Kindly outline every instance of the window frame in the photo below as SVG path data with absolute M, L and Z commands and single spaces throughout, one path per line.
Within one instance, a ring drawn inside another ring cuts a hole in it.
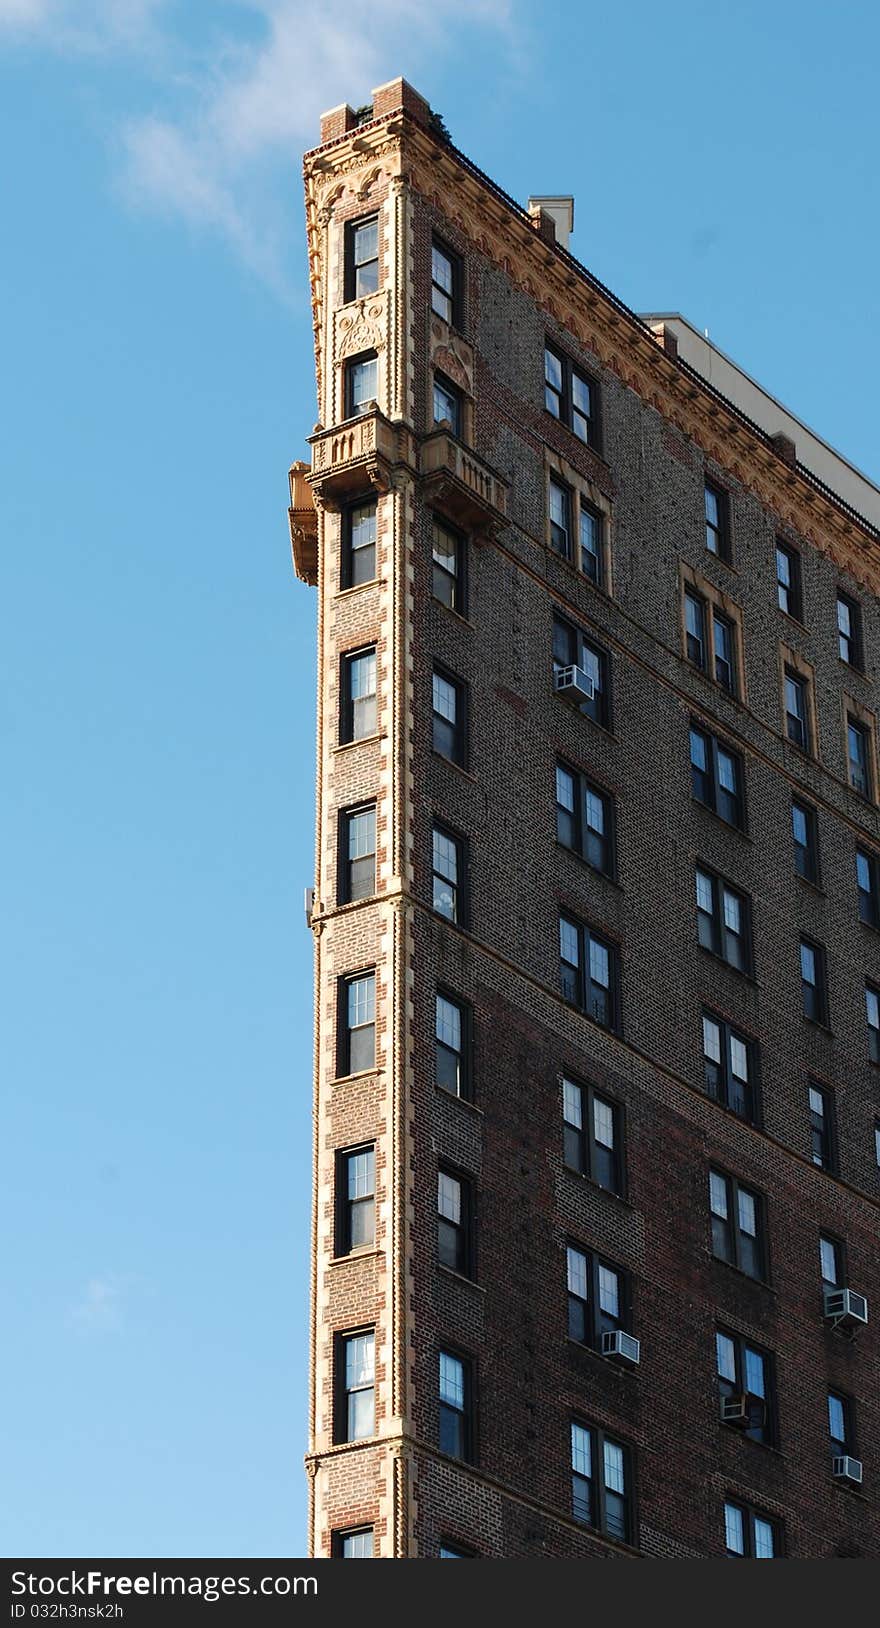
M 468 755 L 468 688 L 467 683 L 438 662 L 433 662 L 431 672 L 432 681 L 431 688 L 432 751 L 445 761 L 466 770 Z M 452 691 L 454 701 L 455 717 L 451 720 L 436 707 L 436 684 L 438 680 Z M 438 741 L 448 730 L 453 748 L 451 752 L 445 751 Z
M 803 617 L 802 561 L 800 551 L 784 539 L 777 537 L 775 545 L 777 608 L 802 626 Z M 780 577 L 779 566 L 779 558 L 780 552 L 786 558 L 789 571 L 789 581 L 786 585 Z M 786 606 L 781 603 L 781 591 L 786 592 L 790 602 Z
M 432 817 L 431 834 L 432 910 L 444 920 L 464 929 L 469 923 L 468 866 L 468 847 L 467 838 L 440 819 Z M 445 876 L 435 868 L 435 836 L 441 836 L 454 846 L 456 865 L 456 875 L 454 879 Z M 449 914 L 439 908 L 437 901 L 437 881 L 445 881 L 452 891 L 453 903 L 453 913 Z
M 786 740 L 805 755 L 811 757 L 815 755 L 813 748 L 813 707 L 812 684 L 807 675 L 797 670 L 787 660 L 783 665 L 783 687 L 785 730 Z M 795 694 L 803 699 L 803 713 L 789 706 L 789 684 Z
M 795 858 L 795 874 L 815 888 L 821 889 L 821 857 L 820 853 L 818 812 L 814 806 L 805 802 L 799 796 L 793 796 L 791 805 L 792 813 L 792 841 Z M 795 826 L 795 810 L 803 816 L 807 841 L 803 844 L 798 843 Z M 798 861 L 801 854 L 806 856 L 804 866 L 800 865 Z
M 755 1282 L 767 1284 L 769 1280 L 769 1257 L 766 1220 L 767 1208 L 765 1195 L 718 1166 L 709 1164 L 709 1205 L 713 1258 L 733 1267 Z M 740 1199 L 741 1194 L 745 1195 L 754 1205 L 755 1231 L 751 1236 L 743 1226 Z M 724 1217 L 714 1208 L 712 1177 L 724 1185 L 726 1210 Z M 750 1250 L 742 1239 L 754 1236 L 754 1256 L 757 1270 L 752 1271 L 746 1263 Z M 716 1238 L 724 1226 L 730 1252 L 724 1253 L 716 1247 Z
M 829 1384 L 827 1391 L 828 1431 L 832 1457 L 843 1456 L 859 1457 L 857 1444 L 858 1440 L 856 1428 L 856 1406 L 853 1396 Z M 832 1428 L 831 1405 L 833 1400 L 840 1405 L 844 1433 L 842 1437 L 834 1434 Z
M 344 266 L 344 291 L 346 304 L 375 294 L 380 289 L 381 249 L 379 226 L 380 222 L 380 211 L 374 211 L 370 214 L 345 223 Z M 376 228 L 376 254 L 368 260 L 357 261 L 355 251 L 359 230 L 374 224 Z M 363 265 L 376 265 L 376 282 L 374 287 L 366 288 L 358 292 L 357 286 L 358 274 Z
M 601 450 L 600 393 L 598 382 L 592 374 L 574 361 L 545 336 L 543 381 L 545 413 L 565 426 L 580 443 L 598 454 Z M 586 387 L 590 408 L 587 415 L 575 404 L 574 389 L 576 380 Z M 561 371 L 561 384 L 558 390 L 552 385 L 548 376 L 548 357 L 554 358 Z M 548 392 L 558 397 L 559 411 L 555 412 L 548 404 Z M 576 427 L 576 421 L 584 421 L 587 433 L 581 434 Z
M 866 1025 L 868 1032 L 868 1054 L 869 1062 L 875 1066 L 880 1066 L 880 980 L 875 982 L 870 979 L 865 979 L 865 1005 Z M 871 1023 L 872 1002 L 875 1002 L 878 1020 L 877 1024 Z
M 704 544 L 705 552 L 729 566 L 732 562 L 731 513 L 730 493 L 727 488 L 722 486 L 712 477 L 704 474 L 704 523 L 705 529 Z M 709 499 L 711 495 L 715 499 L 717 518 L 716 523 L 709 520 Z M 717 547 L 712 547 L 709 542 L 710 532 L 717 540 Z
M 465 535 L 438 513 L 432 512 L 430 516 L 431 528 L 431 597 L 438 603 L 462 617 L 467 617 L 467 540 Z M 449 541 L 454 544 L 454 553 L 440 558 L 455 558 L 455 572 L 450 572 L 447 567 L 438 563 L 438 554 L 435 544 L 436 531 L 442 532 Z M 437 592 L 438 579 L 451 582 L 450 594 L 448 598 Z
M 345 421 L 362 416 L 373 410 L 369 404 L 375 401 L 378 409 L 379 375 L 379 364 L 378 353 L 374 350 L 368 350 L 348 358 L 343 364 L 343 415 Z M 375 369 L 375 382 L 376 388 L 373 396 L 363 398 L 363 405 L 358 405 L 355 400 L 354 389 L 357 370 L 371 362 Z
M 830 1010 L 827 953 L 825 945 L 802 933 L 799 938 L 799 960 L 801 980 L 802 1014 L 805 1020 L 827 1030 L 830 1026 Z M 804 969 L 804 950 L 812 951 L 815 980 L 810 980 L 806 977 Z M 809 1011 L 807 992 L 808 988 L 815 990 L 815 1011 Z
M 847 783 L 852 791 L 863 800 L 873 804 L 875 801 L 874 727 L 865 718 L 852 710 L 851 705 L 845 703 Z M 860 777 L 863 769 L 864 790 L 853 775 L 854 759 L 851 748 L 853 734 L 864 744 L 864 761 L 859 760 L 858 765 Z
M 719 1398 L 744 1394 L 764 1402 L 764 1423 L 759 1425 L 749 1425 L 741 1431 L 745 1437 L 763 1446 L 778 1447 L 778 1420 L 775 1354 L 720 1322 L 715 1329 L 716 1377 Z M 734 1360 L 735 1378 L 731 1380 L 721 1374 L 719 1366 L 718 1336 L 728 1339 L 734 1347 Z M 747 1352 L 755 1356 L 761 1361 L 764 1393 L 749 1391 L 747 1384 Z M 726 1425 L 721 1420 L 722 1428 L 734 1428 Z
M 617 881 L 616 801 L 613 794 L 562 759 L 557 757 L 554 770 L 556 827 L 556 839 L 560 846 L 574 854 L 594 871 L 612 881 Z M 566 776 L 572 781 L 573 807 L 570 811 L 559 797 L 560 775 Z M 589 818 L 589 797 L 599 802 L 602 809 L 603 831 L 599 834 Z M 572 825 L 573 842 L 569 843 L 562 834 L 563 817 L 570 818 Z M 597 863 L 595 854 L 604 851 L 605 863 Z M 591 844 L 590 832 L 595 839 Z
M 331 1551 L 334 1558 L 339 1559 L 352 1559 L 375 1558 L 375 1529 L 373 1525 L 365 1524 L 350 1528 L 340 1529 L 333 1532 L 331 1542 Z M 344 1547 L 347 1540 L 359 1537 L 369 1535 L 371 1542 L 371 1554 L 367 1556 L 345 1556 Z
M 808 1080 L 807 1099 L 810 1159 L 814 1167 L 832 1175 L 839 1172 L 835 1092 L 822 1082 L 811 1076 Z M 812 1099 L 814 1094 L 822 1099 L 822 1113 L 814 1107 Z
M 759 1559 L 777 1559 L 784 1558 L 783 1527 L 779 1520 L 748 1504 L 743 1503 L 735 1496 L 728 1496 L 724 1498 L 723 1513 L 725 1524 L 725 1553 L 730 1558 Z M 728 1540 L 727 1509 L 735 1509 L 741 1519 L 744 1546 L 742 1551 L 731 1549 Z M 756 1525 L 760 1521 L 770 1529 L 774 1547 L 773 1556 L 757 1556 Z
M 378 704 L 379 664 L 377 644 L 373 643 L 342 652 L 340 660 L 340 678 L 341 704 L 339 710 L 339 745 L 346 745 L 375 738 L 379 732 Z M 353 693 L 353 677 L 355 664 L 372 656 L 374 667 L 374 689 L 356 698 Z M 363 729 L 355 734 L 355 725 L 358 718 L 357 703 L 371 700 L 374 704 L 373 729 Z
M 861 923 L 875 930 L 880 929 L 880 857 L 875 851 L 857 842 L 855 849 L 856 861 L 856 881 L 859 919 Z M 863 887 L 861 876 L 860 860 L 868 873 L 868 888 Z
M 339 809 L 337 821 L 339 849 L 338 860 L 338 903 L 343 904 L 355 904 L 375 897 L 377 889 L 377 836 L 378 814 L 377 800 L 368 801 Z M 353 821 L 372 813 L 373 824 L 372 835 L 373 846 L 364 853 L 352 856 L 350 851 Z M 372 858 L 372 884 L 366 891 L 354 887 L 353 867 L 357 862 Z
M 593 675 L 584 658 L 585 651 L 593 658 L 598 674 L 597 694 L 592 701 L 578 702 L 576 711 L 609 733 L 613 733 L 612 662 L 610 654 L 602 644 L 594 641 L 575 623 L 554 611 L 552 619 L 551 664 L 554 675 L 567 666 L 575 665 Z M 575 662 L 561 660 L 556 653 L 557 640 L 563 637 L 568 641 L 569 649 L 575 648 Z
M 588 923 L 561 909 L 559 913 L 560 933 L 560 985 L 563 998 L 590 1021 L 607 1032 L 618 1035 L 622 1034 L 620 955 L 620 944 L 600 929 L 594 930 Z M 594 943 L 607 955 L 609 979 L 607 986 L 592 976 L 592 947 Z M 577 963 L 568 961 L 562 954 L 562 932 L 563 922 L 576 933 L 579 959 Z M 608 1023 L 596 1016 L 596 1003 L 592 999 L 593 986 L 606 992 L 609 1015 Z M 577 997 L 573 999 L 566 989 L 565 967 L 575 968 Z
M 341 585 L 343 592 L 366 586 L 378 580 L 378 503 L 376 497 L 365 495 L 346 503 L 341 514 L 342 548 L 341 571 Z M 370 509 L 373 514 L 373 541 L 355 547 L 353 520 L 358 511 Z M 365 554 L 372 550 L 372 574 L 355 580 L 355 564 L 361 554 Z
M 701 1039 L 703 1066 L 703 1086 L 707 1096 L 744 1122 L 760 1127 L 762 1123 L 758 1043 L 752 1037 L 711 1008 L 704 1006 L 701 1010 Z M 742 1078 L 733 1072 L 733 1045 L 734 1041 L 743 1048 L 748 1075 L 742 1095 L 749 1112 L 741 1113 L 735 1103 L 738 1094 L 733 1082 Z M 718 1032 L 720 1056 L 717 1060 L 706 1051 L 706 1023 L 714 1025 Z M 718 1071 L 717 1084 L 710 1081 L 708 1065 L 710 1061 Z
M 747 834 L 746 786 L 745 781 L 745 759 L 738 750 L 730 747 L 693 716 L 689 724 L 689 765 L 692 800 L 711 812 L 731 829 Z M 721 753 L 732 762 L 737 789 L 734 793 L 724 786 L 720 776 L 719 759 Z M 693 764 L 694 736 L 701 740 L 706 750 L 707 766 L 704 770 Z M 697 776 L 703 777 L 709 784 L 713 801 L 700 795 L 697 789 Z M 721 805 L 729 806 L 740 816 L 732 821 L 721 810 Z
M 338 1331 L 334 1336 L 334 1367 L 335 1387 L 334 1428 L 333 1436 L 334 1446 L 374 1439 L 376 1434 L 376 1326 L 368 1324 Z M 372 1337 L 372 1384 L 348 1386 L 348 1346 L 352 1341 L 367 1337 Z M 351 1434 L 352 1408 L 351 1401 L 352 1395 L 372 1392 L 372 1428 L 368 1433 Z
M 337 1078 L 346 1078 L 374 1071 L 377 1067 L 377 1018 L 378 996 L 376 968 L 372 966 L 340 975 L 337 982 L 338 1037 L 337 1042 Z M 372 981 L 372 1018 L 366 1022 L 352 1026 L 350 1022 L 351 1009 L 350 1000 L 350 991 L 355 984 Z M 372 1028 L 372 1061 L 355 1068 L 351 1067 L 353 1060 L 352 1035 Z
M 438 1348 L 438 1446 L 441 1453 L 461 1463 L 477 1464 L 476 1415 L 476 1370 L 474 1358 L 452 1345 L 444 1345 Z M 443 1357 L 460 1365 L 462 1372 L 462 1408 L 456 1408 L 443 1397 Z M 443 1411 L 445 1407 L 449 1413 L 459 1413 L 462 1436 L 462 1452 L 455 1452 L 443 1446 Z
M 376 1246 L 377 1203 L 376 1194 L 376 1147 L 375 1140 L 336 1150 L 335 1159 L 336 1221 L 335 1255 L 339 1258 L 374 1251 Z M 350 1161 L 366 1154 L 372 1155 L 372 1185 L 370 1191 L 354 1198 L 350 1195 Z M 355 1209 L 368 1203 L 371 1207 L 371 1236 L 368 1242 L 358 1243 L 353 1242 L 355 1231 L 353 1224 Z
M 698 860 L 695 866 L 697 923 L 697 941 L 699 946 L 745 977 L 754 978 L 754 953 L 751 897 L 736 887 L 718 872 Z M 728 899 L 736 903 L 741 929 L 738 933 L 727 923 L 727 909 Z M 711 912 L 706 911 L 700 900 L 700 878 L 709 881 L 712 901 Z M 725 952 L 728 942 L 741 945 L 742 962 L 738 962 Z M 710 924 L 708 931 L 713 942 L 707 943 L 702 935 L 706 917 Z
M 625 1151 L 625 1117 L 623 1104 L 603 1090 L 569 1072 L 561 1072 L 559 1079 L 562 1111 L 563 1143 L 562 1153 L 564 1166 L 573 1173 L 592 1181 L 604 1191 L 624 1198 L 626 1188 Z M 612 1143 L 600 1142 L 596 1133 L 596 1100 L 610 1116 Z M 566 1115 L 566 1086 L 577 1095 L 580 1119 L 580 1126 Z M 576 1162 L 572 1162 L 572 1150 L 576 1150 Z
M 440 1267 L 472 1281 L 476 1281 L 476 1218 L 475 1185 L 473 1176 L 441 1159 L 438 1163 L 437 1206 L 437 1260 Z M 459 1202 L 459 1222 L 455 1222 L 443 1214 L 440 1208 L 440 1182 L 442 1176 L 457 1185 Z M 455 1263 L 443 1259 L 443 1245 L 441 1239 L 444 1226 L 455 1233 L 456 1255 Z
M 436 235 L 431 236 L 430 289 L 429 308 L 432 316 L 436 316 L 451 328 L 462 333 L 464 318 L 464 264 L 461 256 L 451 249 L 445 241 Z M 450 288 L 447 292 L 436 280 L 434 274 L 434 254 L 436 250 L 447 262 L 450 269 Z M 437 308 L 434 302 L 435 289 L 439 290 L 443 298 L 449 300 L 449 314 Z
M 862 606 L 859 601 L 839 587 L 836 594 L 836 607 L 839 659 L 846 665 L 858 673 L 865 673 Z M 849 623 L 849 631 L 845 632 L 841 626 L 841 610 L 845 610 Z M 844 655 L 844 640 L 849 648 L 849 653 Z
M 465 412 L 465 393 L 441 370 L 433 368 L 431 379 L 431 396 L 432 432 L 440 432 L 450 434 L 458 441 L 464 442 Z M 453 418 L 438 419 L 436 415 L 437 399 L 436 393 L 439 389 L 455 409 Z M 447 423 L 450 428 L 444 428 Z
M 632 1332 L 632 1289 L 630 1275 L 626 1269 L 570 1237 L 565 1243 L 565 1272 L 567 1307 L 566 1327 L 568 1339 L 585 1349 L 602 1355 L 602 1337 L 605 1332 Z M 611 1313 L 601 1306 L 602 1289 L 601 1275 L 603 1271 L 611 1274 L 617 1279 L 618 1313 Z M 571 1257 L 574 1253 L 585 1262 L 585 1275 L 588 1291 L 586 1296 L 577 1295 L 571 1285 Z M 583 1335 L 573 1331 L 573 1301 L 583 1310 Z
M 846 1286 L 847 1278 L 846 1245 L 840 1238 L 823 1229 L 818 1233 L 819 1245 L 819 1261 L 820 1283 L 827 1288 L 838 1288 Z M 834 1259 L 834 1278 L 826 1277 L 823 1255 L 825 1245 L 832 1252 Z
M 434 1007 L 434 1078 L 436 1088 L 444 1092 L 447 1096 L 469 1102 L 473 1101 L 473 1080 L 472 1057 L 473 1014 L 470 1004 L 444 986 L 439 985 L 435 988 Z M 458 1011 L 460 1047 L 458 1054 L 458 1090 L 454 1092 L 440 1081 L 437 1063 L 438 1048 L 442 1046 L 451 1055 L 456 1055 L 454 1048 L 446 1044 L 437 1034 L 438 1020 L 438 1004 L 441 1000 Z
M 637 1528 L 635 1492 L 634 1454 L 628 1442 L 621 1440 L 615 1432 L 608 1432 L 576 1413 L 570 1416 L 570 1478 L 573 1519 L 580 1525 L 620 1542 L 633 1546 Z M 620 1493 L 608 1487 L 606 1482 L 607 1470 L 605 1455 L 606 1444 L 620 1451 L 625 1490 Z M 574 1430 L 582 1432 L 589 1438 L 590 1472 L 588 1478 L 576 1468 Z M 608 1522 L 608 1495 L 610 1491 L 621 1500 L 623 1533 Z M 579 1499 L 577 1482 L 587 1482 L 590 1519 L 585 1519 L 577 1513 Z

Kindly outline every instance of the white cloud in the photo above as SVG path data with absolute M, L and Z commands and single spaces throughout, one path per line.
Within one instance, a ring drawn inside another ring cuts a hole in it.
M 113 1276 L 91 1278 L 71 1311 L 71 1323 L 83 1332 L 106 1332 L 118 1330 L 122 1321 L 122 1299 L 124 1287 L 123 1281 Z

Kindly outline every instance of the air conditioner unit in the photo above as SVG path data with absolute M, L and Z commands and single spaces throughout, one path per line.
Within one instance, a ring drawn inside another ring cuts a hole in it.
M 631 1366 L 637 1366 L 640 1361 L 640 1341 L 631 1335 L 620 1330 L 602 1332 L 602 1354 L 616 1359 Z
M 720 1410 L 722 1422 L 743 1429 L 759 1427 L 766 1422 L 766 1405 L 763 1399 L 749 1393 L 737 1393 L 721 1397 Z
M 824 1293 L 824 1317 L 835 1327 L 854 1329 L 868 1323 L 868 1303 L 866 1297 L 847 1288 L 825 1288 Z
M 836 1479 L 844 1480 L 856 1485 L 862 1485 L 863 1469 L 862 1461 L 848 1455 L 835 1456 L 833 1458 L 833 1474 Z
M 554 678 L 554 688 L 556 693 L 578 701 L 592 701 L 595 696 L 595 686 L 592 677 L 583 669 L 575 665 L 555 669 Z

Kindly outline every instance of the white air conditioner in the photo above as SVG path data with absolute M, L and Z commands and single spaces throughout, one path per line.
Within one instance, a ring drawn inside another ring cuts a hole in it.
M 737 1393 L 721 1397 L 720 1410 L 722 1422 L 743 1429 L 759 1427 L 766 1422 L 766 1405 L 763 1398 L 749 1393 Z
M 825 1288 L 824 1293 L 824 1317 L 835 1327 L 854 1329 L 868 1323 L 868 1303 L 866 1297 L 847 1288 Z
M 583 669 L 575 665 L 555 669 L 554 676 L 554 688 L 556 693 L 578 701 L 592 701 L 595 696 L 595 685 L 591 676 Z
M 848 1455 L 834 1455 L 833 1460 L 833 1474 L 836 1479 L 844 1480 L 856 1485 L 862 1485 L 863 1469 L 862 1461 Z
M 640 1361 L 640 1340 L 621 1330 L 602 1332 L 602 1353 L 632 1366 L 638 1365 Z

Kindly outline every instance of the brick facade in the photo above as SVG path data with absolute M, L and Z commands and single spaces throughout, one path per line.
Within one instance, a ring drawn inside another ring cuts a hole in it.
M 858 920 L 854 846 L 880 847 L 879 810 L 847 785 L 845 707 L 872 717 L 880 630 L 878 536 L 843 513 L 765 438 L 682 372 L 675 358 L 444 141 L 421 97 L 399 80 L 376 93 L 371 118 L 340 108 L 327 115 L 305 169 L 321 427 L 340 423 L 345 359 L 371 349 L 378 355 L 378 405 L 392 449 L 346 484 L 344 441 L 335 463 L 312 464 L 318 535 L 319 656 L 316 902 L 315 1203 L 310 1473 L 313 1554 L 330 1554 L 336 1533 L 371 1524 L 375 1555 L 436 1557 L 441 1540 L 486 1557 L 706 1558 L 725 1554 L 725 1500 L 775 1521 L 781 1550 L 792 1557 L 880 1556 L 877 1346 L 873 1322 L 851 1339 L 823 1321 L 818 1234 L 846 1245 L 846 1282 L 880 1307 L 877 1237 L 880 1083 L 868 1056 L 864 980 L 880 981 L 880 937 Z M 439 369 L 463 391 L 463 442 L 506 492 L 506 518 L 468 492 L 466 616 L 431 597 L 431 525 L 454 498 L 426 474 L 433 371 Z M 641 1363 L 630 1370 L 567 1337 L 566 1245 L 592 1252 L 626 1272 Z M 569 1430 L 573 1418 L 628 1448 L 630 1526 L 626 1543 L 573 1518 Z M 774 1357 L 778 1442 L 767 1446 L 720 1422 L 713 1336 L 719 1326 Z M 592 1085 L 619 1109 L 624 1180 L 617 1195 L 563 1162 L 562 1075 Z M 561 997 L 559 912 L 591 927 L 619 953 L 620 1031 L 609 1034 Z M 606 878 L 556 841 L 554 777 L 560 759 L 615 799 L 617 874 Z M 742 630 L 741 696 L 733 697 L 686 661 L 681 622 L 683 580 L 700 581 Z M 710 1165 L 762 1196 L 766 1222 L 767 1282 L 713 1257 L 708 1190 Z M 753 1040 L 760 1054 L 759 1123 L 748 1123 L 706 1095 L 701 1035 L 704 1008 Z M 746 976 L 697 945 L 693 878 L 698 862 L 751 899 L 754 973 Z M 606 518 L 610 593 L 548 548 L 548 476 L 559 473 Z M 612 709 L 605 729 L 552 693 L 552 616 L 572 622 L 608 655 Z M 731 827 L 692 798 L 688 746 L 691 720 L 743 755 L 747 830 Z M 340 1333 L 376 1329 L 375 1434 L 361 1444 L 334 1441 Z M 376 1146 L 376 1235 L 370 1248 L 336 1259 L 337 1151 L 366 1143 Z M 589 448 L 544 409 L 544 345 L 548 339 L 594 383 L 602 414 L 599 447 Z M 372 798 L 377 806 L 377 893 L 358 904 L 338 904 L 338 812 Z M 339 978 L 376 968 L 376 1067 L 338 1078 Z M 437 1162 L 469 1178 L 476 1203 L 473 1279 L 437 1264 Z M 472 1102 L 434 1085 L 434 1001 L 438 986 L 472 1010 Z M 439 1452 L 438 1350 L 466 1357 L 475 1388 L 473 1463 Z M 342 657 L 369 644 L 377 651 L 378 725 L 371 739 L 339 743 Z M 454 926 L 432 909 L 431 824 L 436 819 L 466 839 L 468 921 Z M 459 767 L 431 750 L 431 670 L 437 663 L 468 687 L 468 758 Z M 809 759 L 785 738 L 780 696 L 783 644 L 813 670 L 819 756 Z M 342 589 L 343 505 L 372 492 L 377 500 L 376 581 Z M 379 213 L 379 289 L 345 305 L 345 224 Z M 862 1488 L 832 1479 L 826 1405 L 829 1387 L 852 1399 Z M 461 258 L 463 311 L 456 331 L 430 312 L 431 239 Z M 798 944 L 802 934 L 827 947 L 829 1027 L 802 1017 Z M 822 889 L 795 875 L 791 835 L 792 794 L 818 810 Z M 808 1079 L 834 1093 L 837 1173 L 811 1163 Z M 805 624 L 777 609 L 774 541 L 781 535 L 800 552 Z M 840 663 L 834 604 L 840 586 L 862 607 L 866 673 Z M 728 498 L 732 562 L 706 551 L 703 507 L 706 478 Z

